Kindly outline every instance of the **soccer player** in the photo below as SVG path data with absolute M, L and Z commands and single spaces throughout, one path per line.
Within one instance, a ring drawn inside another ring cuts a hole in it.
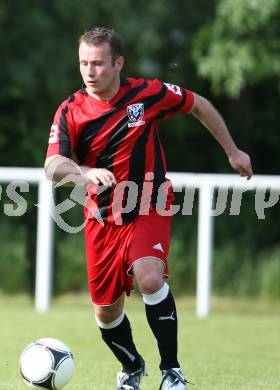
M 110 30 L 98 27 L 90 30 L 81 36 L 79 44 L 79 59 L 81 75 L 84 83 L 80 90 L 72 94 L 57 110 L 51 130 L 45 166 L 47 177 L 57 182 L 64 180 L 86 185 L 85 217 L 87 222 L 85 227 L 88 281 L 96 319 L 103 339 L 122 365 L 122 370 L 117 376 L 117 390 L 139 390 L 141 378 L 146 374 L 146 366 L 133 341 L 130 323 L 124 311 L 124 299 L 132 290 L 134 277 L 142 294 L 145 305 L 147 320 L 156 339 L 160 356 L 160 369 L 162 373 L 161 390 L 185 390 L 188 383 L 184 376 L 177 357 L 177 317 L 174 299 L 167 283 L 168 271 L 167 257 L 168 253 L 173 194 L 171 184 L 165 176 L 166 163 L 158 132 L 158 120 L 171 118 L 176 115 L 192 113 L 198 118 L 222 146 L 229 159 L 230 166 L 248 179 L 253 175 L 249 156 L 237 148 L 221 116 L 208 100 L 189 90 L 161 81 L 121 77 L 124 61 L 122 40 L 118 34 Z M 72 158 L 74 152 L 77 164 Z

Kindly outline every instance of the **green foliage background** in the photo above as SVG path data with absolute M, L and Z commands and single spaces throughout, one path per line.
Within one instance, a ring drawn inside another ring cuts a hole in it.
M 50 125 L 56 108 L 69 94 L 78 89 L 81 83 L 76 55 L 78 38 L 87 29 L 98 24 L 117 30 L 125 37 L 126 53 L 125 75 L 157 78 L 181 85 L 209 98 L 222 113 L 238 145 L 251 154 L 255 174 L 279 174 L 279 123 L 280 28 L 280 0 L 199 0 L 186 2 L 182 0 L 123 1 L 111 0 L 104 2 L 89 0 L 81 2 L 71 0 L 27 1 L 12 0 L 0 2 L 0 23 L 2 33 L 0 37 L 1 64 L 0 73 L 0 166 L 26 166 L 39 167 L 43 165 Z M 258 220 L 255 212 L 253 195 L 247 195 L 243 200 L 240 217 L 232 217 L 227 211 L 215 220 L 214 287 L 217 293 L 257 295 L 273 298 L 280 296 L 280 283 L 279 204 L 266 211 L 266 220 Z M 36 219 L 36 189 L 24 195 L 28 202 L 27 214 L 23 217 L 6 217 L 3 212 L 6 186 L 2 184 L 0 232 L 1 241 L 0 262 L 0 289 L 6 292 L 33 291 Z M 191 116 L 162 123 L 162 141 L 166 151 L 169 171 L 232 173 L 224 153 L 202 126 Z M 172 276 L 170 282 L 177 293 L 195 293 L 197 214 L 197 198 L 192 216 L 175 216 L 173 227 L 173 241 L 170 258 Z M 56 227 L 54 287 L 56 293 L 86 289 L 85 262 L 82 233 L 71 237 Z M 73 225 L 82 218 L 82 210 L 76 207 L 69 217 Z M 67 192 L 61 189 L 56 196 L 61 201 Z M 178 195 L 177 202 L 183 202 Z

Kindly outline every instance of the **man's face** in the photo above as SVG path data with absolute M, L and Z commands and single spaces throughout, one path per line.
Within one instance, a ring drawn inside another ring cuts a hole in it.
M 118 57 L 113 63 L 112 56 L 109 44 L 107 42 L 100 44 L 97 46 L 90 46 L 83 42 L 79 46 L 79 53 L 80 71 L 84 82 L 87 88 L 88 94 L 101 99 L 109 99 L 118 91 L 114 91 L 118 86 L 120 74 L 123 64 L 123 57 Z

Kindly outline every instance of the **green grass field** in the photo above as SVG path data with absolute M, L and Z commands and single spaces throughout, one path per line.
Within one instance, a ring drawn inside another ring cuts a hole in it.
M 206 319 L 200 320 L 195 317 L 194 298 L 179 298 L 177 302 L 180 322 L 179 353 L 182 366 L 188 378 L 195 386 L 190 385 L 188 389 L 201 390 L 217 390 L 238 389 L 243 390 L 280 389 L 280 304 L 239 300 L 213 299 L 213 313 Z M 76 369 L 75 375 L 66 390 L 115 390 L 115 376 L 120 366 L 112 357 L 110 352 L 100 339 L 88 297 L 84 295 L 62 297 L 54 302 L 51 312 L 47 315 L 40 315 L 34 311 L 32 302 L 27 297 L 8 297 L 0 296 L 0 390 L 18 390 L 26 388 L 19 374 L 18 359 L 23 348 L 36 337 L 51 337 L 60 339 L 70 346 L 74 354 Z M 126 311 L 133 325 L 135 341 L 149 366 L 149 376 L 143 380 L 142 390 L 158 390 L 160 379 L 160 373 L 158 369 L 158 356 L 155 342 L 146 323 L 142 302 L 139 298 L 133 297 L 127 300 Z

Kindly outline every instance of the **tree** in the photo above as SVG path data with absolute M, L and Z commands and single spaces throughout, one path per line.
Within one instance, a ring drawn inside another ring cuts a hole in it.
M 280 30 L 279 26 L 280 10 L 280 0 L 219 0 L 214 19 L 203 27 L 195 39 L 193 51 L 199 74 L 211 81 L 213 91 L 217 93 L 223 92 L 228 95 L 234 97 L 239 96 L 242 89 L 247 85 L 253 84 L 265 78 L 275 78 L 279 84 L 280 68 Z

